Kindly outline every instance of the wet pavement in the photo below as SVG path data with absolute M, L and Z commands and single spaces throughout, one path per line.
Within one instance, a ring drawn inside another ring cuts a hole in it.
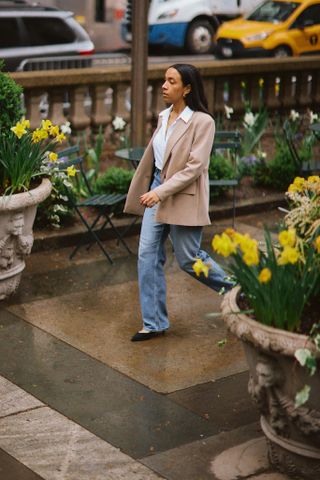
M 257 413 L 247 394 L 248 373 L 241 345 L 227 332 L 220 316 L 207 314 L 220 311 L 221 297 L 178 269 L 169 243 L 167 264 L 168 298 L 171 326 L 166 336 L 141 343 L 130 343 L 130 337 L 140 326 L 136 265 L 136 254 L 129 255 L 111 239 L 106 244 L 116 262 L 111 266 L 94 246 L 89 252 L 82 248 L 73 261 L 68 260 L 71 247 L 33 253 L 30 257 L 18 292 L 0 307 L 0 480 L 118 480 L 138 480 L 164 478 L 170 480 L 239 480 L 243 479 L 288 480 L 285 476 L 274 471 L 268 464 L 265 441 L 261 433 Z M 248 231 L 257 238 L 262 238 L 261 227 L 264 222 L 272 228 L 281 215 L 274 211 L 239 217 L 236 227 L 242 231 Z M 214 233 L 222 230 L 227 222 L 218 222 L 205 229 L 204 247 L 211 252 L 210 242 Z M 137 252 L 138 236 L 127 239 L 133 252 Z M 225 339 L 226 345 L 219 348 L 219 341 Z

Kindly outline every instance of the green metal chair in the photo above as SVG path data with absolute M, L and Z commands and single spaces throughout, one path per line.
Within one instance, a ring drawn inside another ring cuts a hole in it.
M 111 264 L 114 262 L 102 243 L 99 237 L 108 224 L 119 241 L 124 246 L 128 253 L 132 253 L 121 234 L 112 221 L 112 209 L 117 205 L 123 202 L 126 198 L 126 194 L 94 194 L 88 181 L 85 172 L 83 164 L 84 159 L 79 153 L 79 146 L 75 145 L 58 152 L 59 164 L 59 169 L 65 169 L 70 166 L 78 167 L 77 175 L 81 175 L 88 192 L 88 197 L 81 201 L 76 202 L 72 193 L 69 188 L 65 185 L 65 191 L 72 206 L 75 210 L 84 226 L 85 226 L 89 234 L 89 244 L 88 249 L 96 242 L 105 256 Z M 86 218 L 81 211 L 88 208 L 97 212 L 91 224 Z M 69 258 L 72 259 L 83 244 L 81 240 L 71 253 Z M 104 220 L 98 231 L 94 230 L 101 218 L 105 219 Z
M 233 192 L 232 199 L 232 225 L 234 226 L 235 222 L 236 210 L 236 188 L 239 184 L 239 181 L 237 169 L 237 161 L 239 156 L 241 145 L 241 136 L 239 131 L 216 131 L 213 145 L 211 154 L 219 150 L 228 151 L 230 152 L 230 157 L 232 162 L 234 174 L 234 178 L 230 179 L 220 179 L 216 180 L 210 179 L 209 184 L 210 188 L 219 187 L 228 187 L 232 188 Z

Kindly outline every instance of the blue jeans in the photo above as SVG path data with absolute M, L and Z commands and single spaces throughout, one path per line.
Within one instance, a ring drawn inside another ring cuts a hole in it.
M 161 331 L 169 328 L 169 323 L 166 302 L 166 283 L 164 269 L 166 259 L 165 242 L 169 234 L 173 245 L 175 256 L 181 269 L 216 291 L 220 291 L 223 286 L 227 290 L 233 287 L 233 283 L 226 279 L 226 273 L 206 252 L 200 249 L 202 234 L 202 227 L 170 225 L 156 222 L 155 217 L 157 205 L 151 208 L 146 208 L 143 218 L 139 244 L 138 261 L 138 272 L 140 303 L 144 328 L 150 331 Z M 209 266 L 209 274 L 207 278 L 202 274 L 197 277 L 192 267 L 197 257 Z M 160 173 L 157 169 L 150 190 L 161 184 Z

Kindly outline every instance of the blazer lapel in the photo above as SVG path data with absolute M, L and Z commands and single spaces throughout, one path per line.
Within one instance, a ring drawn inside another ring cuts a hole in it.
M 185 123 L 184 121 L 180 119 L 169 138 L 166 147 L 163 163 L 163 169 L 170 155 L 170 153 L 172 149 L 176 143 L 187 130 L 191 124 L 191 120 L 188 121 L 190 122 Z

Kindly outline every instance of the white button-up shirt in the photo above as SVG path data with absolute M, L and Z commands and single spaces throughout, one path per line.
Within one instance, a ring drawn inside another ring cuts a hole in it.
M 187 124 L 193 115 L 193 111 L 187 105 L 185 108 L 175 120 L 167 129 L 168 120 L 172 110 L 172 106 L 167 109 L 163 111 L 158 115 L 162 117 L 162 123 L 160 128 L 153 140 L 153 148 L 156 168 L 162 171 L 164 157 L 166 148 L 167 142 L 178 121 L 183 121 Z

